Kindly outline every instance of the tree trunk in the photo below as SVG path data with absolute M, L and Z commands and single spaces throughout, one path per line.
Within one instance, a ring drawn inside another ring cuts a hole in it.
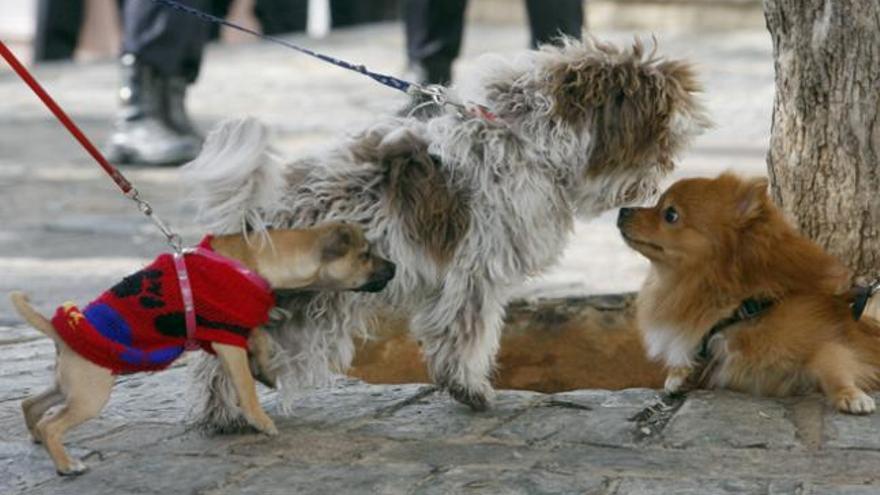
M 857 275 L 877 274 L 880 270 L 880 0 L 765 0 L 765 17 L 773 40 L 776 77 L 776 91 L 768 165 L 775 200 L 805 233 L 849 265 Z

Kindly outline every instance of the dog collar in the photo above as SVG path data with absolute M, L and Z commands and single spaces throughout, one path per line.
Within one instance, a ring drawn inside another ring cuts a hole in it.
M 706 361 L 711 357 L 711 352 L 709 346 L 710 340 L 716 335 L 722 332 L 731 326 L 738 323 L 754 319 L 762 315 L 775 304 L 774 300 L 749 298 L 743 301 L 736 309 L 733 314 L 717 322 L 703 338 L 701 341 L 697 355 L 701 360 Z
M 869 301 L 873 295 L 880 293 L 880 279 L 878 279 L 865 286 L 858 286 L 853 289 L 852 315 L 854 320 L 858 321 L 861 317 Z

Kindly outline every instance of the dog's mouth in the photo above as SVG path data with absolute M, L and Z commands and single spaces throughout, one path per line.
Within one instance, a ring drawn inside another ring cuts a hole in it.
M 663 252 L 664 250 L 660 245 L 646 241 L 640 240 L 633 237 L 621 230 L 621 234 L 625 242 L 631 247 L 635 249 L 640 251 L 644 248 L 659 252 Z
M 396 272 L 396 268 L 395 264 L 384 259 L 378 269 L 371 276 L 367 283 L 353 290 L 360 292 L 378 292 L 383 290 L 394 277 Z
M 393 277 L 387 277 L 387 278 L 368 281 L 367 283 L 353 290 L 359 292 L 368 292 L 373 293 L 382 291 L 385 288 L 392 278 Z

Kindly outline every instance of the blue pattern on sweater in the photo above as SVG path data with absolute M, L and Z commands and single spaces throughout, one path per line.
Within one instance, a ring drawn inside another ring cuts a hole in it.
M 133 344 L 132 330 L 126 321 L 112 308 L 108 305 L 103 303 L 96 303 L 87 306 L 83 312 L 86 318 L 103 337 L 130 348 Z

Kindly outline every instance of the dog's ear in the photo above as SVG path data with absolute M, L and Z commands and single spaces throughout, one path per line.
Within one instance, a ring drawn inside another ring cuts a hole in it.
M 356 238 L 354 230 L 350 225 L 340 224 L 341 225 L 335 226 L 322 237 L 321 258 L 325 261 L 337 259 L 344 256 L 350 252 L 354 245 Z
M 558 64 L 551 68 L 549 77 L 554 114 L 560 120 L 571 126 L 589 126 L 593 141 L 590 166 L 591 173 L 601 174 L 609 167 L 641 166 L 647 158 L 654 161 L 667 171 L 673 169 L 673 157 L 683 146 L 688 138 L 704 126 L 693 123 L 693 118 L 683 118 L 691 110 L 699 116 L 693 94 L 698 88 L 693 72 L 688 64 L 682 62 L 657 60 L 638 41 L 627 51 L 593 41 L 585 43 L 580 59 Z
M 637 44 L 631 57 L 623 58 L 616 48 L 609 45 L 591 43 L 587 45 L 594 50 L 586 50 L 582 57 L 576 60 L 559 63 L 550 68 L 548 77 L 550 93 L 553 99 L 553 111 L 557 117 L 571 125 L 586 123 L 585 119 L 595 110 L 609 102 L 622 104 L 626 97 L 634 95 L 639 86 L 637 61 L 642 57 L 642 45 Z
M 761 177 L 743 181 L 736 198 L 736 211 L 739 218 L 744 222 L 748 222 L 762 215 L 766 210 L 770 201 L 768 193 L 769 182 L 767 178 Z

